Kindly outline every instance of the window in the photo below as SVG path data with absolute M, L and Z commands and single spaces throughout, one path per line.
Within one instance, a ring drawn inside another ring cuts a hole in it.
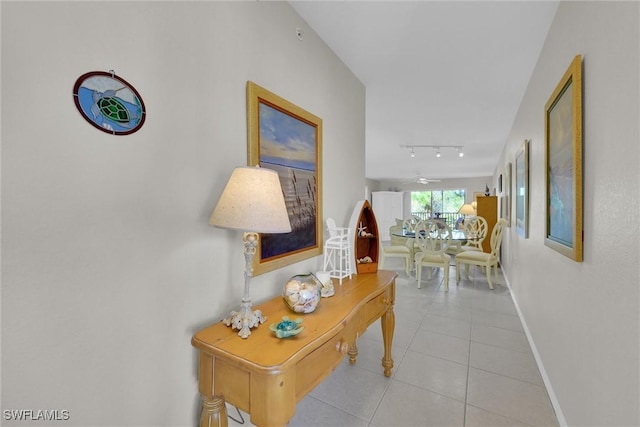
M 415 191 L 411 192 L 411 214 L 419 217 L 422 219 L 435 218 L 439 217 L 451 224 L 455 223 L 458 217 L 458 211 L 465 201 L 465 189 L 456 189 L 454 190 L 445 190 Z

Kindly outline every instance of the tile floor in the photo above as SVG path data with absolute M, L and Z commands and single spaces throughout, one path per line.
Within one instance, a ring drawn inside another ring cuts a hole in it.
M 423 278 L 422 288 L 418 290 L 415 278 L 405 276 L 399 259 L 389 259 L 386 268 L 397 270 L 395 315 L 396 321 L 392 352 L 395 364 L 391 378 L 384 377 L 380 362 L 383 353 L 380 327 L 374 323 L 358 341 L 359 354 L 356 365 L 350 365 L 346 359 L 331 375 L 300 402 L 289 427 L 336 426 L 398 427 L 406 426 L 558 426 L 558 422 L 503 277 L 489 291 L 484 272 L 473 268 L 470 281 L 464 278 L 456 287 L 454 266 L 450 271 L 450 290 L 445 294 L 441 269 L 428 281 Z M 244 414 L 245 425 L 251 425 L 248 415 Z M 229 408 L 229 415 L 237 417 L 235 409 Z M 229 419 L 229 426 L 241 425 Z

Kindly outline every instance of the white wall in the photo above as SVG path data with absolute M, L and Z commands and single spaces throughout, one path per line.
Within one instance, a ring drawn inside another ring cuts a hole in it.
M 87 426 L 194 426 L 199 413 L 196 354 L 189 341 L 196 330 L 218 320 L 239 305 L 243 288 L 241 234 L 208 226 L 208 218 L 234 166 L 246 165 L 246 83 L 249 79 L 324 119 L 324 215 L 346 224 L 355 202 L 362 199 L 364 182 L 364 87 L 285 2 L 61 2 L 2 2 L 2 409 L 67 409 L 71 417 L 64 425 Z M 116 137 L 101 132 L 88 125 L 76 110 L 71 96 L 75 80 L 86 71 L 113 69 L 141 93 L 148 113 L 145 125 L 135 135 Z M 275 296 L 288 276 L 316 270 L 320 260 L 312 259 L 254 278 L 251 292 L 256 302 Z M 296 39 L 296 26 L 304 29 L 304 41 Z
M 517 236 L 512 228 L 507 230 L 504 243 L 504 264 L 513 293 L 539 354 L 561 421 L 571 426 L 640 426 L 640 370 L 639 340 L 640 334 L 639 301 L 638 237 L 639 153 L 639 4 L 635 2 L 587 2 L 561 2 L 516 118 L 496 174 L 509 162 L 513 163 L 524 139 L 531 138 L 530 153 L 530 236 L 527 240 Z M 578 263 L 544 246 L 545 223 L 544 150 L 544 104 L 576 54 L 583 54 L 584 192 L 584 262 Z

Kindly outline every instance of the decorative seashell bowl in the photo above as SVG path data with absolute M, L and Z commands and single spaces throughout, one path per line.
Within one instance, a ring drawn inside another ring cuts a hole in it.
M 284 286 L 283 291 L 283 298 L 286 305 L 293 311 L 297 313 L 311 313 L 316 309 L 321 297 L 321 291 L 322 285 L 318 279 L 311 273 L 306 275 L 297 275 L 289 279 Z

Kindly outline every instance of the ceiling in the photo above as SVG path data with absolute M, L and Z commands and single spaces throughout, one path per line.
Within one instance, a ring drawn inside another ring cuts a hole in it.
M 424 1 L 289 1 L 295 10 L 362 82 L 366 87 L 366 178 L 385 181 L 412 182 L 418 177 L 441 179 L 492 176 L 505 143 L 558 5 L 557 1 Z M 403 145 L 463 146 L 464 157 L 460 158 L 454 148 L 441 148 L 441 157 L 436 159 L 436 150 L 431 148 L 414 148 L 415 157 L 411 157 L 411 150 Z

